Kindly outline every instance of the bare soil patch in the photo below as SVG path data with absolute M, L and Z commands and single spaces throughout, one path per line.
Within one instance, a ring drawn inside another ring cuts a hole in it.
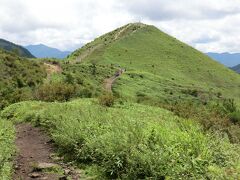
M 50 138 L 46 135 L 42 129 L 35 127 L 27 123 L 23 123 L 25 124 L 20 124 L 16 126 L 16 144 L 18 151 L 17 156 L 15 162 L 15 172 L 13 176 L 13 180 L 18 180 L 41 179 L 53 180 L 62 179 L 66 179 L 69 175 L 73 179 L 79 179 L 79 176 L 70 168 L 53 160 L 51 157 L 54 153 L 54 146 Z M 54 172 L 48 172 L 49 168 L 55 169 L 59 169 L 64 173 Z

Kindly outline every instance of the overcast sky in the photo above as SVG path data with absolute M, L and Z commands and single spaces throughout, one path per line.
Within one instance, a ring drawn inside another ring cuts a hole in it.
M 62 50 L 72 50 L 78 48 L 83 44 L 92 40 L 98 36 L 130 22 L 141 22 L 154 25 L 160 29 L 204 52 L 240 52 L 240 0 L 0 0 L 0 38 L 6 39 L 16 43 L 24 45 L 41 43 L 58 48 Z

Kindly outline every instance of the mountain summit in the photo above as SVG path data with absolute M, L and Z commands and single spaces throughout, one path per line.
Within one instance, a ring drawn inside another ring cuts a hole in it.
M 226 67 L 210 58 L 206 55 L 197 50 L 192 47 L 161 31 L 156 27 L 139 23 L 132 23 L 117 29 L 98 38 L 72 53 L 67 60 L 72 61 L 76 61 L 90 62 L 100 64 L 110 64 L 127 69 L 127 72 L 146 78 L 144 83 L 140 82 L 136 83 L 136 79 L 124 77 L 122 79 L 125 90 L 128 89 L 127 94 L 136 94 L 139 89 L 150 95 L 158 90 L 158 96 L 166 97 L 166 93 L 169 90 L 163 88 L 164 86 L 169 88 L 169 83 L 179 88 L 172 88 L 179 92 L 172 93 L 177 96 L 186 89 L 197 89 L 202 92 L 213 91 L 240 96 L 240 91 L 238 90 L 240 83 L 240 77 Z M 146 87 L 146 79 L 150 81 L 151 87 Z M 140 84 L 143 83 L 141 87 L 136 88 L 136 84 Z M 233 88 L 227 90 L 223 87 L 231 87 Z M 155 89 L 155 91 L 151 90 L 151 88 Z M 137 79 L 138 82 L 142 79 Z

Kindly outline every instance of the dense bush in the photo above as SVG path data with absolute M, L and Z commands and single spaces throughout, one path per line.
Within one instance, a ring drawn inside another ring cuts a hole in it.
M 240 125 L 240 111 L 236 111 L 232 113 L 229 115 L 229 117 L 232 122 Z
M 235 99 L 224 99 L 222 103 L 223 111 L 226 113 L 232 113 L 236 111 L 237 110 L 237 106 L 234 100 Z
M 198 97 L 198 96 L 200 92 L 196 89 L 184 89 L 186 90 L 182 90 L 182 93 L 196 97 Z
M 64 83 L 46 83 L 48 84 L 44 84 L 38 88 L 35 95 L 38 100 L 51 102 L 56 101 L 67 101 L 71 98 L 75 96 L 76 92 L 76 90 L 74 86 L 70 84 Z
M 27 59 L 21 58 L 16 55 L 12 53 L 8 53 L 0 50 L 0 110 L 11 104 L 21 101 L 31 100 L 54 101 L 66 101 L 73 97 L 85 97 L 89 98 L 91 97 L 95 97 L 101 94 L 103 90 L 103 82 L 105 78 L 115 73 L 115 69 L 109 68 L 108 66 L 91 64 L 61 64 L 63 71 L 62 73 L 52 73 L 47 76 L 46 71 L 43 65 L 43 61 L 55 65 L 59 65 L 59 63 L 54 60 L 48 59 L 41 59 L 38 61 L 32 61 Z
M 110 77 L 114 74 L 116 70 L 111 68 L 111 66 L 103 65 L 99 65 L 92 63 L 84 63 L 80 64 L 62 64 L 63 71 L 62 75 L 64 76 L 64 82 L 71 84 L 73 84 L 80 87 L 77 93 L 79 98 L 80 97 L 96 97 L 100 95 L 104 92 L 103 84 L 104 80 L 108 77 Z
M 103 106 L 110 107 L 112 107 L 114 104 L 115 99 L 113 95 L 111 94 L 113 93 L 106 93 L 104 94 L 100 96 L 99 95 L 98 101 L 99 99 L 99 104 Z
M 63 73 L 58 73 L 52 74 L 46 83 L 40 86 L 36 92 L 36 96 L 38 100 L 47 101 L 67 101 L 71 98 L 89 98 L 98 96 L 102 92 L 103 88 L 103 82 L 104 78 L 109 75 L 111 71 L 109 71 L 107 67 L 103 66 L 94 66 L 91 64 L 62 64 Z M 92 73 L 93 68 L 95 75 Z
M 33 97 L 33 93 L 32 93 L 36 87 L 42 83 L 46 76 L 46 73 L 41 63 L 18 57 L 18 56 L 12 53 L 7 52 L 0 50 L 0 110 L 9 105 L 10 104 L 21 101 L 27 100 L 31 100 Z
M 185 118 L 190 118 L 197 121 L 198 122 L 204 127 L 204 130 L 209 131 L 214 131 L 219 133 L 225 136 L 227 135 L 231 142 L 234 143 L 240 143 L 240 127 L 238 123 L 236 122 L 239 122 L 239 111 L 232 111 L 236 109 L 236 106 L 233 100 L 230 100 L 210 101 L 206 104 L 201 103 L 192 101 L 193 100 L 180 100 L 182 101 L 168 102 L 158 103 L 158 106 L 165 108 L 175 113 L 177 116 Z

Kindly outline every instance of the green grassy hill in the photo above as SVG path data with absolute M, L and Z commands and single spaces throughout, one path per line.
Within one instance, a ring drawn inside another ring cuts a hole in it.
M 114 31 L 100 37 L 73 53 L 68 60 L 73 61 L 94 62 L 98 64 L 112 64 L 126 68 L 127 72 L 119 81 L 116 86 L 115 90 L 123 96 L 134 97 L 141 92 L 149 96 L 155 98 L 159 96 L 159 99 L 166 97 L 174 99 L 186 95 L 186 92 L 196 91 L 201 96 L 208 96 L 209 93 L 213 94 L 222 94 L 227 97 L 240 98 L 240 93 L 239 89 L 240 85 L 240 77 L 224 66 L 214 61 L 204 54 L 166 34 L 152 26 L 137 23 L 135 24 L 129 24 Z
M 44 78 L 46 77 L 46 73 L 44 68 L 42 64 L 23 58 L 20 57 L 13 53 L 1 50 L 0 51 L 0 109 L 10 104 L 24 100 L 29 100 L 33 98 L 33 91 L 38 85 L 42 83 Z
M 239 110 L 240 104 L 240 76 L 228 68 L 213 60 L 206 55 L 168 35 L 155 27 L 139 23 L 132 23 L 117 29 L 98 38 L 72 53 L 67 60 L 72 64 L 79 62 L 83 64 L 88 63 L 93 63 L 99 65 L 110 65 L 113 67 L 126 69 L 126 72 L 113 84 L 113 91 L 114 95 L 127 101 L 141 103 L 153 106 L 163 107 L 174 112 L 181 117 L 194 119 L 200 122 L 204 126 L 205 130 L 216 130 L 222 133 L 227 133 L 232 142 L 240 142 L 239 125 L 234 124 L 240 119 L 240 114 Z
M 11 42 L 7 41 L 3 39 L 0 39 L 0 48 L 5 50 L 8 51 L 17 53 L 19 56 L 29 58 L 34 58 L 34 56 L 25 48 L 19 45 L 17 45 Z

